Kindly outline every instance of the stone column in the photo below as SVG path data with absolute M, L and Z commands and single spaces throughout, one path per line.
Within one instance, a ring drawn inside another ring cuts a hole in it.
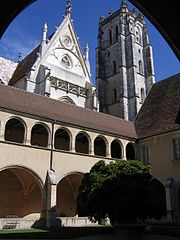
M 2 127 L 2 122 L 0 120 L 0 141 L 4 141 L 4 133 Z
M 94 155 L 94 138 L 91 138 L 89 149 L 89 153 L 90 155 Z
M 46 183 L 47 201 L 47 205 L 46 212 L 47 210 L 46 219 L 46 224 L 47 228 L 57 227 L 57 223 L 56 216 L 57 218 L 56 207 L 56 200 L 57 186 L 55 172 L 51 170 L 49 170 L 47 174 Z
M 108 141 L 107 143 L 106 150 L 106 156 L 107 158 L 111 158 L 111 145 Z
M 25 142 L 26 145 L 31 145 L 31 132 L 32 128 L 31 127 L 27 127 L 26 137 Z
M 126 145 L 123 141 L 122 148 L 122 158 L 123 160 L 127 160 L 126 153 Z
M 75 147 L 76 141 L 76 137 L 73 133 L 72 138 L 71 149 L 72 150 L 70 151 L 75 153 L 76 152 Z

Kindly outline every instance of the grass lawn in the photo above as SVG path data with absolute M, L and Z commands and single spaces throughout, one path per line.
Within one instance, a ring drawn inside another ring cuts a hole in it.
M 112 232 L 112 227 L 98 226 L 96 227 L 63 227 L 59 229 L 53 229 L 49 230 L 45 229 L 8 229 L 0 230 L 0 238 L 3 239 L 13 238 L 14 239 L 71 239 L 90 235 L 99 234 L 111 234 Z

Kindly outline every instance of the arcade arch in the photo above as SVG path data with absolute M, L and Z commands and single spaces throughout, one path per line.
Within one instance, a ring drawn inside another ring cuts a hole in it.
M 63 128 L 60 129 L 59 129 L 55 132 L 54 145 L 55 149 L 63 150 L 68 151 L 70 150 L 71 138 L 71 136 L 68 130 Z
M 94 141 L 94 154 L 97 156 L 103 156 L 105 157 L 107 152 L 106 147 L 107 149 L 107 142 L 102 136 L 98 136 Z
M 76 152 L 80 153 L 89 154 L 89 136 L 87 134 L 80 132 L 82 133 L 77 134 L 76 138 L 75 145 Z
M 29 170 L 25 168 L 16 166 L 12 167 L 9 167 L 5 169 L 0 170 L 0 204 L 1 208 L 0 209 L 0 218 L 4 218 L 8 215 L 15 215 L 21 218 L 28 217 L 28 215 L 33 214 L 35 218 L 40 218 L 43 213 L 43 199 L 44 201 L 42 182 L 36 174 Z
M 16 118 L 10 118 L 6 123 L 5 128 L 5 132 L 4 137 L 5 141 L 9 141 L 19 143 L 24 143 L 25 137 L 25 130 L 26 132 L 25 124 L 22 119 Z
M 119 141 L 117 140 L 113 140 L 111 143 L 111 157 L 117 159 L 121 159 L 122 157 L 122 147 Z
M 84 174 L 76 172 L 78 173 L 73 173 L 69 174 L 60 180 L 57 186 L 57 216 L 60 217 L 74 217 L 77 213 L 77 203 L 78 189 L 81 183 L 83 176 L 83 175 Z
M 31 145 L 43 147 L 48 147 L 49 138 L 49 134 L 48 127 L 43 124 L 39 123 L 35 125 L 34 125 L 31 132 Z
M 135 152 L 134 145 L 132 143 L 128 143 L 126 146 L 126 159 L 129 160 L 135 160 Z
M 150 202 L 149 210 L 150 216 L 152 212 L 152 217 L 154 213 L 155 211 L 156 213 L 157 219 L 161 219 L 163 214 L 165 217 L 166 211 L 166 194 L 164 185 L 158 180 L 155 178 L 153 178 L 150 182 L 150 199 L 149 204 Z

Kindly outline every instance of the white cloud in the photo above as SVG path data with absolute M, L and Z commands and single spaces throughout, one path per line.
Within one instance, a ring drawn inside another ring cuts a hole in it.
M 25 35 L 21 30 L 16 28 L 17 29 L 13 29 L 1 39 L 0 44 L 0 56 L 2 56 L 13 61 L 18 61 L 19 52 L 20 54 L 21 52 L 22 59 L 28 54 L 39 44 L 39 40 L 38 40 L 31 36 Z

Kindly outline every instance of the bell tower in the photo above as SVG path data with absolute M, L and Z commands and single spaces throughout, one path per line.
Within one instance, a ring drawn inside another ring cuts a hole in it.
M 147 27 L 142 13 L 137 13 L 135 9 L 130 10 L 125 0 L 121 0 L 121 4 L 120 9 L 113 13 L 110 11 L 108 17 L 100 17 L 98 37 L 98 46 L 96 50 L 96 79 L 100 105 L 100 111 L 128 120 L 133 121 L 145 99 L 151 87 L 155 81 L 152 48 L 149 42 Z

